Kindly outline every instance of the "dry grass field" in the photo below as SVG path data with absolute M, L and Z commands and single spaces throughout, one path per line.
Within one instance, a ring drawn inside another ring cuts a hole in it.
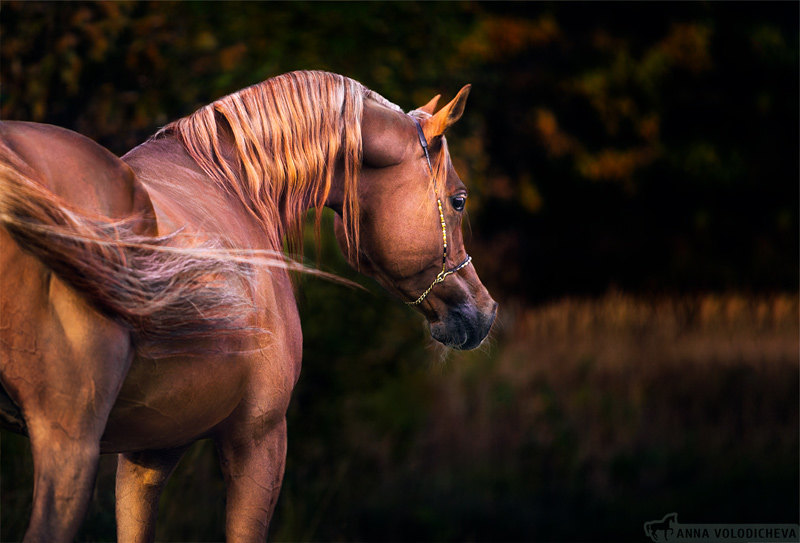
M 493 533 L 503 540 L 638 540 L 642 522 L 675 511 L 698 522 L 797 522 L 798 502 L 798 304 L 796 296 L 754 297 L 731 295 L 644 300 L 613 293 L 597 300 L 566 299 L 539 307 L 506 311 L 505 325 L 489 358 L 469 354 L 469 363 L 452 365 L 449 377 L 436 380 L 431 416 L 417 458 L 425 459 L 425 471 L 436 473 L 458 470 L 475 475 L 486 493 L 469 517 L 474 528 L 454 533 L 454 539 L 490 539 Z

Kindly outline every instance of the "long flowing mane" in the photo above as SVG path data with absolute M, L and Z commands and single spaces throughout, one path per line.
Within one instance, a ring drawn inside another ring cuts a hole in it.
M 352 79 L 324 72 L 295 72 L 276 77 L 220 99 L 163 128 L 153 138 L 174 134 L 205 173 L 228 192 L 237 196 L 255 218 L 273 244 L 270 251 L 258 253 L 221 248 L 214 242 L 186 247 L 173 244 L 179 232 L 159 238 L 137 235 L 132 229 L 140 217 L 117 220 L 85 213 L 49 191 L 40 176 L 0 140 L 0 224 L 25 248 L 107 314 L 131 329 L 139 338 L 160 340 L 198 338 L 251 330 L 242 324 L 253 308 L 245 289 L 230 288 L 240 282 L 248 283 L 250 266 L 277 267 L 330 276 L 276 256 L 285 236 L 291 249 L 300 250 L 305 209 L 316 207 L 318 236 L 322 206 L 330 193 L 334 170 L 341 159 L 344 171 L 343 216 L 349 249 L 359 246 L 359 211 L 357 185 L 362 153 L 361 122 L 365 98 L 399 111 L 403 110 Z
M 357 184 L 362 152 L 361 127 L 364 99 L 368 98 L 401 112 L 400 108 L 356 81 L 340 75 L 318 71 L 297 71 L 275 77 L 222 98 L 164 127 L 155 137 L 170 133 L 176 134 L 194 161 L 216 182 L 239 199 L 262 226 L 274 247 L 280 248 L 285 235 L 289 249 L 298 252 L 302 247 L 302 228 L 306 208 L 316 207 L 316 231 L 319 236 L 322 207 L 330 192 L 333 173 L 338 159 L 343 160 L 344 190 L 343 217 L 348 249 L 359 244 L 359 210 Z

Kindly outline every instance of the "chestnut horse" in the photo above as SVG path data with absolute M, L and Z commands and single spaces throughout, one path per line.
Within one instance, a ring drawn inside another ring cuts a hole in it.
M 71 541 L 89 503 L 100 453 L 118 453 L 116 500 L 119 541 L 152 541 L 160 492 L 186 447 L 200 438 L 214 439 L 227 486 L 226 532 L 228 541 L 264 540 L 282 481 L 286 449 L 286 410 L 301 368 L 302 332 L 289 270 L 297 267 L 284 253 L 284 243 L 297 252 L 306 210 L 317 209 L 317 232 L 323 205 L 336 211 L 336 236 L 348 261 L 425 315 L 433 338 L 455 349 L 476 348 L 487 335 L 498 307 L 480 281 L 464 249 L 460 228 L 467 190 L 454 172 L 443 133 L 462 116 L 469 86 L 436 113 L 437 98 L 409 114 L 349 78 L 322 72 L 296 72 L 276 77 L 223 98 L 168 126 L 120 159 L 82 136 L 51 126 L 17 122 L 0 123 L 0 383 L 0 412 L 5 426 L 29 434 L 34 462 L 33 510 L 25 541 Z

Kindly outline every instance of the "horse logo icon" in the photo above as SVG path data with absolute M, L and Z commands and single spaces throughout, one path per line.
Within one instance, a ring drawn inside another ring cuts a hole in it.
M 652 521 L 644 523 L 644 529 L 647 536 L 650 537 L 653 542 L 658 543 L 670 541 L 677 524 L 677 513 L 671 513 L 666 515 L 659 521 Z

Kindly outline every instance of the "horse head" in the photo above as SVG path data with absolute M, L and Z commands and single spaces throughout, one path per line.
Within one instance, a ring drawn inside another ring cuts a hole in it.
M 461 228 L 467 205 L 467 189 L 457 174 L 450 159 L 444 132 L 462 116 L 470 86 L 465 86 L 452 101 L 435 113 L 438 96 L 422 107 L 406 115 L 374 100 L 365 100 L 361 129 L 363 158 L 358 186 L 359 236 L 356 250 L 352 250 L 341 218 L 337 215 L 336 232 L 339 244 L 351 265 L 375 279 L 388 290 L 420 311 L 427 319 L 432 337 L 447 346 L 458 349 L 475 349 L 488 334 L 496 314 L 497 305 L 481 282 L 465 249 Z

